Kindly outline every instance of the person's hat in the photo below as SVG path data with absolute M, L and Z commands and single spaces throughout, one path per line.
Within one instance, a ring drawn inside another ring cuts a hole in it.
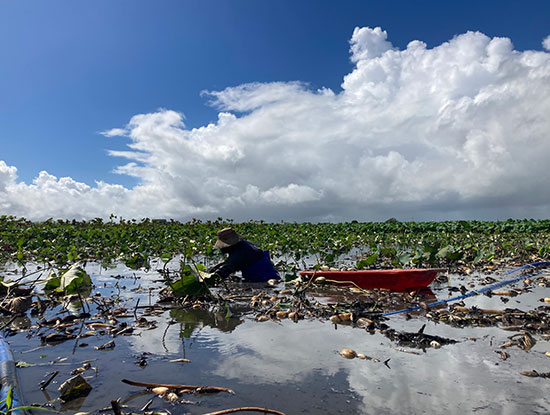
M 243 239 L 236 231 L 231 228 L 225 228 L 217 232 L 217 240 L 214 246 L 214 249 L 220 249 L 232 246 L 243 240 Z

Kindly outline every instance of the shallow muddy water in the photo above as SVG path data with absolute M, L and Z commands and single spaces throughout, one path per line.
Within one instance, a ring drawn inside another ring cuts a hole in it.
M 385 323 L 397 331 L 416 332 L 425 324 L 424 333 L 454 339 L 456 343 L 434 348 L 419 349 L 400 345 L 378 332 L 372 332 L 350 325 L 335 325 L 327 320 L 313 319 L 257 322 L 253 313 L 231 308 L 217 312 L 200 309 L 167 309 L 144 315 L 150 326 L 136 329 L 131 335 L 112 336 L 105 334 L 43 346 L 38 335 L 35 318 L 19 319 L 12 323 L 21 330 L 5 332 L 16 361 L 34 365 L 17 369 L 24 402 L 43 405 L 59 396 L 57 387 L 88 359 L 96 370 L 87 370 L 83 374 L 93 389 L 87 397 L 53 406 L 65 412 L 95 412 L 110 407 L 110 402 L 119 398 L 125 412 L 138 411 L 153 397 L 149 410 L 168 410 L 173 414 L 203 414 L 228 408 L 255 406 L 270 408 L 289 414 L 419 414 L 424 413 L 545 414 L 550 412 L 550 379 L 525 377 L 519 374 L 524 371 L 550 372 L 550 344 L 544 335 L 534 334 L 537 343 L 528 351 L 515 347 L 506 348 L 509 358 L 502 360 L 499 347 L 517 332 L 505 331 L 498 327 L 474 327 L 458 328 L 428 320 L 422 311 L 392 316 Z M 121 265 L 108 271 L 93 263 L 87 267 L 95 286 L 93 291 L 120 301 L 119 306 L 128 309 L 126 320 L 131 324 L 147 310 L 144 306 L 156 304 L 158 290 L 164 286 L 158 273 L 132 271 Z M 218 386 L 232 389 L 236 394 L 181 395 L 186 402 L 170 403 L 147 392 L 145 388 L 122 383 L 122 378 L 143 382 Z M 515 308 L 527 310 L 541 306 L 540 298 L 550 297 L 550 287 L 533 286 L 528 292 L 503 300 L 501 296 L 475 296 L 464 300 L 465 306 L 492 309 Z M 448 283 L 432 285 L 433 296 L 429 300 L 442 300 L 458 294 L 447 289 L 480 280 L 485 276 L 462 277 L 451 274 Z M 338 352 L 346 347 L 366 355 L 366 359 L 345 359 Z M 40 390 L 40 381 L 56 369 L 60 372 L 45 390 Z M 116 347 L 106 350 L 95 349 L 112 339 Z M 279 292 L 285 285 L 265 288 Z M 189 363 L 170 362 L 184 357 Z M 505 288 L 524 287 L 520 282 Z M 49 310 L 51 316 L 60 309 Z

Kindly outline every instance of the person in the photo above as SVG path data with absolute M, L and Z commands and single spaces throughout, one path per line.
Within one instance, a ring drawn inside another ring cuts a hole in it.
M 280 277 L 270 258 L 269 251 L 260 249 L 254 244 L 246 240 L 234 230 L 231 228 L 224 228 L 217 232 L 217 241 L 215 242 L 214 249 L 219 249 L 223 253 L 228 255 L 226 260 L 209 269 L 208 272 L 215 274 L 224 279 L 230 275 L 237 271 L 241 271 L 244 281 L 251 282 L 264 282 L 273 279 L 279 279 Z

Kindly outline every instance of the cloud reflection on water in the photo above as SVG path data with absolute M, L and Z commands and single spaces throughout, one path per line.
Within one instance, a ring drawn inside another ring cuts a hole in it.
M 303 388 L 294 405 L 297 410 L 307 405 L 300 398 L 326 401 L 328 411 L 343 398 L 334 394 L 334 389 L 352 399 L 352 394 L 361 398 L 360 413 L 481 413 L 485 414 L 546 413 L 550 410 L 550 400 L 547 396 L 545 382 L 521 376 L 520 371 L 536 369 L 546 372 L 547 359 L 542 352 L 545 344 L 539 344 L 530 352 L 508 349 L 511 358 L 503 362 L 495 351 L 513 333 L 490 327 L 459 329 L 428 321 L 418 316 L 408 321 L 400 316 L 394 316 L 388 322 L 392 329 L 415 332 L 426 322 L 425 333 L 452 338 L 460 342 L 439 349 L 415 350 L 419 355 L 397 351 L 398 346 L 380 334 L 371 334 L 361 329 L 345 326 L 334 327 L 331 323 L 314 320 L 270 322 L 258 323 L 249 316 L 239 316 L 235 309 L 232 322 L 224 321 L 223 315 L 194 309 L 189 313 L 167 313 L 163 316 L 150 317 L 158 322 L 158 329 L 142 331 L 140 335 L 128 337 L 128 345 L 137 353 L 149 352 L 156 356 L 174 358 L 184 356 L 192 361 L 184 372 L 198 371 L 207 379 L 223 378 L 238 384 L 242 393 L 268 385 L 275 395 L 294 396 L 297 389 Z M 337 352 L 343 348 L 350 348 L 380 361 L 341 358 Z M 498 299 L 481 296 L 467 299 L 468 304 L 495 308 L 494 302 Z M 533 298 L 526 298 L 512 306 L 524 308 L 541 293 L 535 293 Z M 177 323 L 167 328 L 168 319 L 177 319 Z M 143 283 L 152 276 L 143 272 Z M 436 295 L 445 298 L 442 287 Z M 390 369 L 381 363 L 388 358 Z
M 513 358 L 503 363 L 493 350 L 501 343 L 493 338 L 498 335 L 498 329 L 479 329 L 478 336 L 490 335 L 493 345 L 486 339 L 475 342 L 466 340 L 467 333 L 458 329 L 444 328 L 445 334 L 454 333 L 454 338 L 462 342 L 439 349 L 430 349 L 417 355 L 397 351 L 389 340 L 379 334 L 371 335 L 362 330 L 340 326 L 335 331 L 332 324 L 315 321 L 301 321 L 297 324 L 287 321 L 279 323 L 246 321 L 229 334 L 207 326 L 192 335 L 197 337 L 187 354 L 193 361 L 193 355 L 200 354 L 201 361 L 211 368 L 211 375 L 228 379 L 243 380 L 251 384 L 271 384 L 278 388 L 293 388 L 313 375 L 317 375 L 319 387 L 325 387 L 324 381 L 342 371 L 347 374 L 348 385 L 342 385 L 342 389 L 348 389 L 362 398 L 364 413 L 371 413 L 375 407 L 376 413 L 471 412 L 512 414 L 527 411 L 543 411 L 550 408 L 550 403 L 542 383 L 518 375 L 525 367 L 520 367 L 525 360 L 525 351 L 512 352 Z M 152 334 L 136 338 L 135 347 L 142 351 L 158 352 L 158 337 Z M 346 346 L 380 361 L 354 359 L 346 360 L 336 353 Z M 183 346 L 176 330 L 170 330 L 164 340 L 171 353 L 176 353 Z M 432 334 L 441 334 L 435 325 L 429 324 L 427 329 Z M 389 358 L 390 370 L 381 362 Z M 208 363 L 209 356 L 217 361 Z

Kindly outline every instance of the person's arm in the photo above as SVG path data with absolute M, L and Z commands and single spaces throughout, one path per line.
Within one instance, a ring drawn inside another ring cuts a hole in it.
M 240 269 L 237 262 L 234 257 L 230 256 L 226 261 L 217 265 L 208 271 L 216 274 L 223 279 L 226 279 L 230 275 Z
M 230 247 L 229 254 L 228 258 L 223 262 L 212 267 L 208 272 L 215 273 L 219 276 L 224 279 L 228 277 L 233 273 L 237 271 L 242 269 L 246 264 L 247 253 L 246 246 L 242 242 L 237 245 L 233 247 Z

